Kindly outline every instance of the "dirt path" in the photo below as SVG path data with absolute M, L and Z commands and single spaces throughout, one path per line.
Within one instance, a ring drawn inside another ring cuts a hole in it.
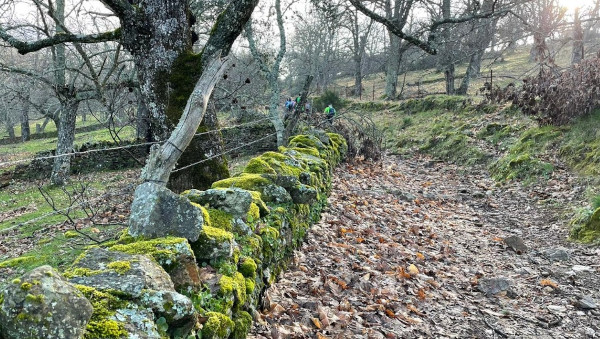
M 551 211 L 563 201 L 579 196 L 572 177 L 558 171 L 548 185 L 523 189 L 516 185 L 500 188 L 484 174 L 462 173 L 457 167 L 420 158 L 404 160 L 389 156 L 381 165 L 365 164 L 347 165 L 337 170 L 329 210 L 312 230 L 302 249 L 295 254 L 293 264 L 266 293 L 268 311 L 260 313 L 250 338 L 411 338 L 418 337 L 495 338 L 508 337 L 531 338 L 600 338 L 600 249 L 566 242 L 567 229 Z M 512 235 L 519 255 L 506 244 Z M 521 248 L 518 239 L 523 239 L 526 248 Z

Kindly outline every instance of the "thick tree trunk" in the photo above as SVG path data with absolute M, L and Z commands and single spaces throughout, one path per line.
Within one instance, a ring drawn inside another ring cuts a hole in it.
M 56 151 L 56 155 L 61 155 L 71 153 L 73 149 L 75 133 L 76 118 L 76 114 L 79 102 L 73 99 L 68 101 L 63 102 L 62 112 L 61 112 L 57 121 L 55 121 L 57 126 L 58 138 Z M 63 185 L 67 182 L 70 172 L 70 156 L 55 157 L 51 177 L 51 182 L 55 185 Z
M 21 138 L 23 142 L 28 141 L 30 140 L 30 136 L 31 132 L 30 133 L 29 116 L 29 101 L 25 100 L 23 104 L 21 119 Z
M 193 139 L 196 131 L 197 131 L 206 111 L 208 101 L 211 95 L 215 85 L 225 69 L 226 61 L 216 57 L 210 64 L 197 83 L 182 114 L 182 117 L 168 140 L 162 146 L 154 145 L 149 158 L 147 164 L 142 173 L 142 178 L 146 181 L 150 181 L 165 185 L 168 182 L 177 184 L 183 178 L 175 174 L 188 175 L 183 172 L 184 168 L 175 169 L 175 166 L 182 154 L 182 150 L 186 149 Z M 189 168 L 195 169 L 196 165 L 190 163 Z M 171 181 L 172 176 L 176 179 Z
M 138 76 L 141 86 L 141 95 L 148 111 L 149 123 L 149 132 L 152 140 L 166 140 L 181 117 L 190 95 L 203 70 L 202 55 L 193 53 L 192 48 L 188 1 L 181 0 L 169 1 L 166 7 L 163 0 L 149 0 L 139 9 L 144 12 L 143 19 L 123 22 L 123 43 L 133 56 L 138 72 Z M 228 169 L 224 157 L 216 157 L 199 166 L 191 167 L 170 176 L 168 187 L 176 192 L 192 188 L 206 189 L 215 181 L 229 176 Z M 223 146 L 220 133 L 216 133 L 194 138 L 179 159 L 178 164 L 180 168 L 221 153 Z M 202 132 L 217 128 L 216 116 L 209 115 L 207 121 L 197 131 Z M 163 27 L 170 27 L 166 31 Z

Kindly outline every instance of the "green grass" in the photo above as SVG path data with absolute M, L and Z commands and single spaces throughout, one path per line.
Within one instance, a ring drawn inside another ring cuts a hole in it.
M 483 59 L 481 66 L 481 77 L 472 80 L 468 95 L 476 95 L 478 91 L 489 79 L 490 69 L 494 73 L 493 83 L 502 87 L 514 82 L 519 83 L 516 79 L 520 79 L 524 76 L 536 75 L 539 69 L 535 63 L 529 60 L 530 46 L 518 47 L 514 52 L 507 53 L 501 58 L 493 59 L 489 57 Z M 406 84 L 404 88 L 404 97 L 410 97 L 416 95 L 419 89 L 428 93 L 441 93 L 445 91 L 445 84 L 444 73 L 434 68 L 407 72 L 406 77 Z M 381 73 L 367 75 L 364 79 L 363 84 L 364 89 L 363 101 L 371 101 L 373 89 L 375 89 L 375 98 L 382 98 L 385 90 L 385 75 Z M 555 63 L 561 67 L 570 66 L 570 48 L 562 48 L 555 56 Z M 458 88 L 461 80 L 466 71 L 468 59 L 458 61 L 455 68 L 456 78 L 456 88 Z M 351 88 L 354 84 L 354 78 L 348 77 L 336 80 L 336 85 Z M 398 91 L 400 91 L 404 80 L 404 74 L 400 74 L 398 81 Z M 345 90 L 337 88 L 340 93 L 344 96 Z M 550 48 L 554 50 L 559 47 L 550 44 Z M 420 80 L 421 86 L 410 86 L 418 83 Z
M 83 121 L 81 116 L 77 116 L 76 124 L 77 128 L 89 126 L 99 124 L 97 120 L 90 115 L 89 115 L 86 121 Z M 29 122 L 30 128 L 30 132 L 32 135 L 35 134 L 36 128 L 36 124 L 42 125 L 45 119 L 44 117 L 40 119 L 30 120 Z M 52 120 L 50 120 L 44 129 L 44 133 L 56 132 L 56 126 Z M 21 124 L 14 125 L 15 134 L 17 137 L 21 137 Z M 0 138 L 6 138 L 9 136 L 5 128 L 0 131 Z

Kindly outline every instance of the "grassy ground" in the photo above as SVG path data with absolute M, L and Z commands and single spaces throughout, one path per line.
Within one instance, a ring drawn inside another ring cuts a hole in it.
M 6 282 L 32 268 L 47 264 L 61 269 L 72 262 L 87 246 L 95 244 L 89 237 L 99 240 L 111 239 L 118 235 L 126 226 L 133 191 L 141 170 L 130 170 L 94 173 L 72 176 L 72 183 L 65 188 L 69 192 L 73 192 L 81 183 L 88 186 L 84 197 L 78 201 L 98 199 L 90 205 L 96 214 L 91 218 L 79 207 L 68 213 L 75 223 L 70 223 L 64 214 L 53 214 L 55 209 L 62 210 L 70 205 L 69 199 L 78 198 L 77 194 L 67 194 L 61 188 L 52 186 L 45 180 L 28 182 L 24 181 L 14 182 L 9 186 L 0 190 L 0 287 Z M 28 142 L 0 146 L 0 162 L 4 161 L 30 158 L 37 152 L 54 149 L 56 144 L 56 138 L 36 139 Z M 76 134 L 75 144 L 80 145 L 87 142 L 112 141 L 109 132 L 104 129 Z M 229 161 L 231 173 L 239 173 L 251 156 L 244 156 Z M 123 140 L 133 139 L 135 135 L 134 128 L 125 128 L 120 135 Z M 40 187 L 54 199 L 55 208 L 51 207 L 41 193 Z M 79 122 L 78 127 L 84 126 Z
M 535 63 L 529 60 L 529 47 L 520 47 L 513 52 L 508 53 L 502 58 L 489 58 L 482 60 L 481 76 L 473 80 L 469 90 L 469 95 L 477 95 L 478 91 L 485 83 L 489 81 L 490 71 L 493 71 L 493 83 L 503 87 L 512 82 L 517 82 L 525 76 L 536 75 L 538 68 Z M 402 73 L 398 79 L 399 93 L 404 82 L 404 97 L 411 97 L 417 95 L 419 90 L 425 93 L 440 93 L 445 91 L 444 73 L 437 69 L 433 68 L 424 70 L 411 71 L 406 73 L 406 79 Z M 383 73 L 367 75 L 363 82 L 364 92 L 363 101 L 373 101 L 373 88 L 376 100 L 383 97 L 385 88 L 385 77 Z M 555 54 L 556 64 L 560 67 L 565 67 L 569 65 L 571 52 L 569 48 L 557 46 L 550 47 L 555 51 L 559 51 Z M 336 81 L 337 91 L 344 97 L 346 92 L 342 87 L 353 88 L 354 78 L 348 77 Z M 456 71 L 456 86 L 460 86 L 460 81 L 465 74 L 468 60 L 457 62 Z

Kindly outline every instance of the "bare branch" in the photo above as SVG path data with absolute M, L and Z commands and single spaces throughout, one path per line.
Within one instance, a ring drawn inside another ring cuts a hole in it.
M 112 31 L 101 33 L 85 35 L 77 34 L 57 34 L 51 37 L 31 42 L 22 41 L 9 34 L 3 27 L 0 27 L 0 39 L 4 40 L 11 46 L 17 49 L 20 54 L 25 54 L 38 51 L 44 48 L 53 46 L 64 43 L 95 43 L 119 40 L 121 36 L 121 28 Z

